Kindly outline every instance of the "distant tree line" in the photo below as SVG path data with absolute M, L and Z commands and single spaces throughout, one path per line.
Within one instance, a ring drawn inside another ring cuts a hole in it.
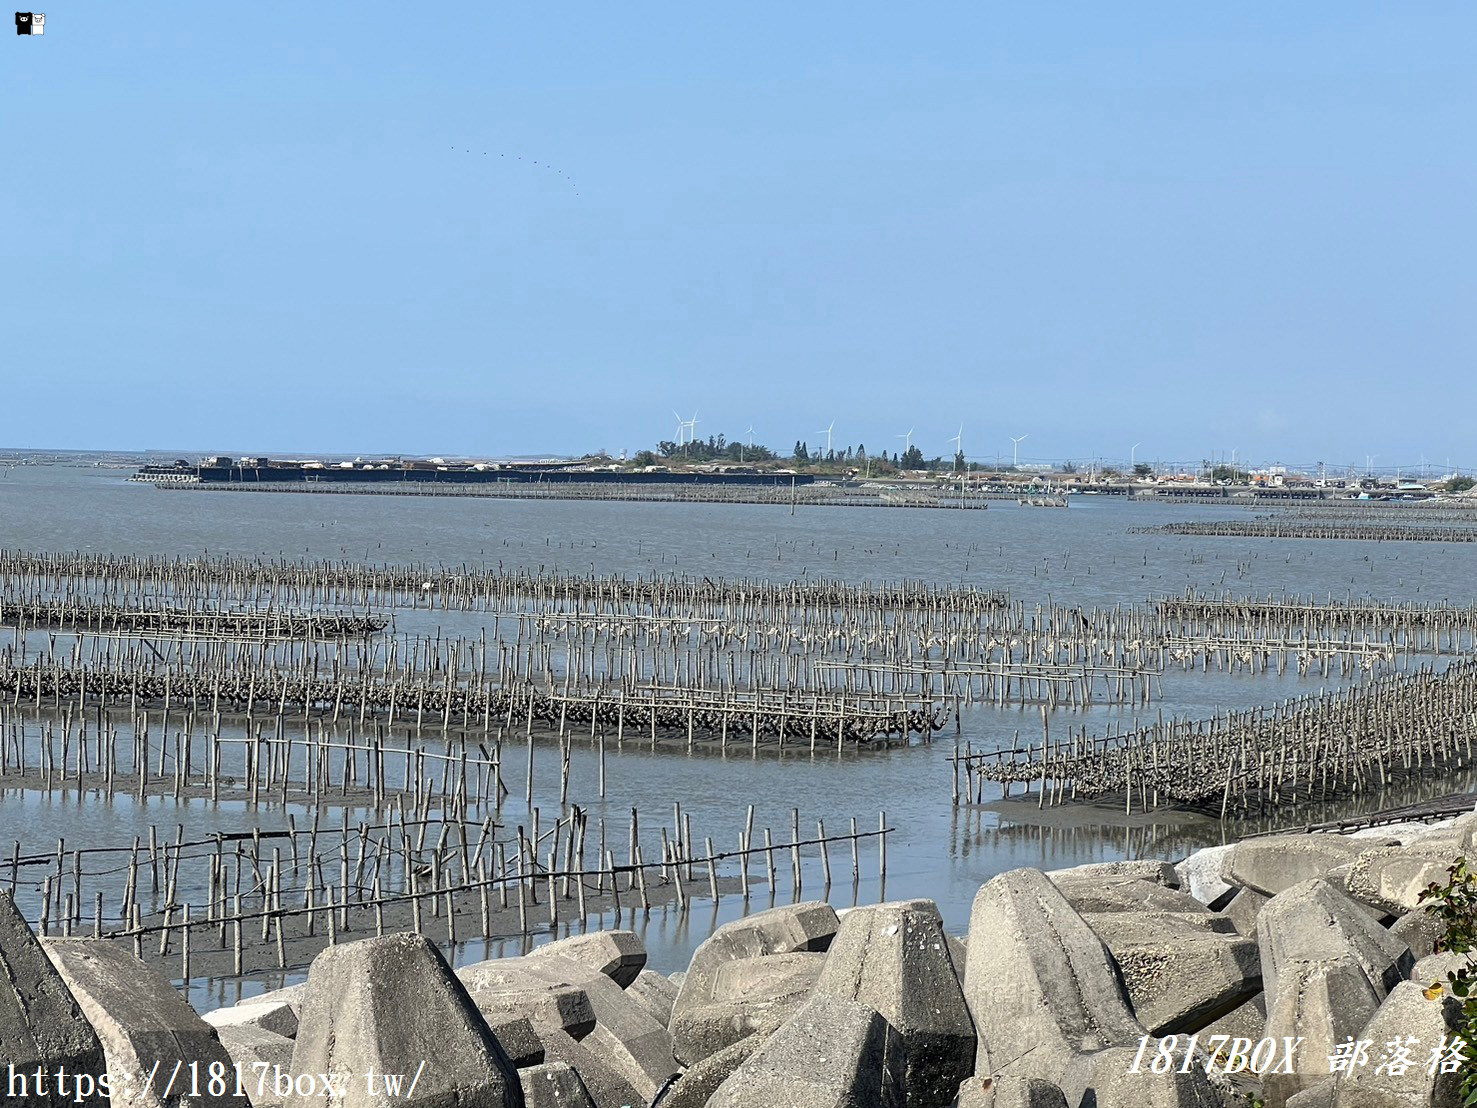
M 659 441 L 655 450 L 641 450 L 630 460 L 633 465 L 643 467 L 669 462 L 713 463 L 717 462 L 739 464 L 785 462 L 798 469 L 819 468 L 853 469 L 878 475 L 885 475 L 905 470 L 938 473 L 980 472 L 986 467 L 966 460 L 961 451 L 947 457 L 926 458 L 918 446 L 910 445 L 904 452 L 869 454 L 864 444 L 813 450 L 806 440 L 796 440 L 788 457 L 763 444 L 729 440 L 721 433 L 709 437 L 680 443 L 670 440 Z

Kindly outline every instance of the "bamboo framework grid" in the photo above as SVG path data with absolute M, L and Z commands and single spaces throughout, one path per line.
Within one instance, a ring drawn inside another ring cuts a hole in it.
M 1401 778 L 1470 765 L 1477 722 L 1477 661 L 1459 661 L 1444 667 L 1388 676 L 1348 689 L 1293 698 L 1268 708 L 1229 712 L 1201 720 L 1171 719 L 1123 732 L 1091 737 L 1085 728 L 1069 730 L 1066 740 L 1052 740 L 1044 714 L 1042 743 L 1038 748 L 956 753 L 953 757 L 955 803 L 977 795 L 985 780 L 1002 784 L 1008 797 L 1011 785 L 1035 786 L 1038 806 L 1111 795 L 1123 797 L 1126 811 L 1176 805 L 1218 805 L 1222 816 L 1381 787 Z
M 621 835 L 577 805 L 541 831 L 539 809 L 511 834 L 491 816 L 470 821 L 457 809 L 416 815 L 397 802 L 384 823 L 350 822 L 346 811 L 338 827 L 302 826 L 289 814 L 283 826 L 186 840 L 182 823 L 170 843 L 154 825 L 127 845 L 76 848 L 59 839 L 54 850 L 27 851 L 19 839 L 0 866 L 14 898 L 35 889 L 39 932 L 131 941 L 138 957 L 176 961 L 185 987 L 197 973 L 213 977 L 304 967 L 319 950 L 353 934 L 407 928 L 443 940 L 452 948 L 472 935 L 521 937 L 621 911 L 648 913 L 663 903 L 687 914 L 697 898 L 719 905 L 725 892 L 748 902 L 759 887 L 777 897 L 785 858 L 790 891 L 797 900 L 817 862 L 824 891 L 833 888 L 833 850 L 854 889 L 863 876 L 863 845 L 875 845 L 878 888 L 886 886 L 888 824 L 880 812 L 875 830 L 862 829 L 854 816 L 845 831 L 828 833 L 823 819 L 808 836 L 794 808 L 788 840 L 777 839 L 770 827 L 756 840 L 752 805 L 732 850 L 716 850 L 712 835 L 698 839 L 689 813 L 674 803 L 671 828 L 661 826 L 658 858 L 647 861 L 637 809 Z

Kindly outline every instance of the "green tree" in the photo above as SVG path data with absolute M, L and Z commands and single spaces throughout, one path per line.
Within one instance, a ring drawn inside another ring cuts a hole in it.
M 1148 463 L 1136 463 L 1133 468 L 1133 472 L 1136 477 L 1146 477 L 1151 475 L 1153 471 L 1152 466 Z

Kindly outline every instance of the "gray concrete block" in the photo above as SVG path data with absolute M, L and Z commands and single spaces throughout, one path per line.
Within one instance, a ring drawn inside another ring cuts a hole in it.
M 1298 961 L 1285 966 L 1279 975 L 1277 990 L 1268 992 L 1268 1017 L 1264 1035 L 1277 1040 L 1300 1037 L 1304 1039 L 1295 1054 L 1292 1074 L 1266 1073 L 1263 1078 L 1263 1088 L 1269 1105 L 1278 1104 L 1329 1077 L 1327 1059 L 1339 1044 L 1358 1033 L 1378 1009 L 1381 998 L 1364 967 L 1349 953 L 1341 957 L 1319 961 Z
M 421 1073 L 414 1100 L 396 1098 L 398 1104 L 436 1106 L 453 1102 L 499 1108 L 522 1108 L 522 1093 L 515 1071 L 462 984 L 433 944 L 419 934 L 405 933 L 357 941 L 324 949 L 312 962 L 292 1061 L 293 1073 Z M 370 1097 L 364 1084 L 352 1083 L 339 1108 L 378 1108 L 384 1096 Z M 319 1096 L 289 1098 L 288 1108 L 314 1108 L 322 1103 Z
M 664 1026 L 670 1025 L 672 1009 L 679 991 L 678 987 L 665 976 L 649 969 L 643 969 L 627 987 L 627 992 L 649 1012 L 656 1021 Z
M 1440 919 L 1425 908 L 1420 908 L 1400 916 L 1389 928 L 1390 934 L 1411 949 L 1413 957 L 1421 959 L 1435 952 L 1435 946 L 1445 933 L 1445 925 Z
M 247 1002 L 214 1010 L 204 1015 L 203 1019 L 218 1030 L 225 1027 L 255 1027 L 291 1039 L 295 1037 L 298 1029 L 298 1015 L 291 1005 L 281 1001 Z
M 1343 877 L 1343 886 L 1351 897 L 1384 913 L 1402 915 L 1421 907 L 1420 896 L 1432 883 L 1444 884 L 1449 881 L 1449 871 L 1455 856 L 1436 845 L 1413 844 L 1409 846 L 1385 846 L 1366 850 L 1353 859 Z
M 641 1003 L 607 976 L 591 973 L 586 965 L 556 954 L 549 954 L 525 959 L 530 971 L 556 987 L 578 980 L 585 991 L 595 1018 L 595 1026 L 590 1032 L 587 1045 L 601 1052 L 648 1102 L 679 1067 L 674 1055 L 672 1038 L 666 1027 L 653 1018 Z
M 698 947 L 687 970 L 688 975 L 710 964 L 766 955 L 806 952 L 823 952 L 827 950 L 839 926 L 839 919 L 829 904 L 816 901 L 765 910 L 721 926 Z
M 1233 884 L 1252 888 L 1270 897 L 1308 880 L 1326 875 L 1329 870 L 1349 862 L 1370 846 L 1370 840 L 1356 840 L 1337 834 L 1319 833 L 1268 836 L 1246 839 L 1236 844 L 1230 858 L 1229 877 Z
M 559 1029 L 537 1029 L 544 1046 L 546 1063 L 564 1063 L 573 1068 L 580 1076 L 597 1108 L 641 1108 L 648 1103 L 636 1090 L 610 1063 L 602 1051 L 586 1046 L 589 1040 L 577 1041 Z
M 1186 892 L 1139 879 L 1088 879 L 1072 878 L 1053 881 L 1071 906 L 1084 917 L 1112 913 L 1152 913 L 1184 916 L 1210 930 L 1232 930 L 1232 925 Z
M 1336 1108 L 1335 1082 L 1330 1077 L 1299 1092 L 1287 1099 L 1285 1108 Z
M 570 937 L 552 942 L 536 949 L 528 956 L 535 958 L 545 955 L 557 955 L 588 967 L 590 971 L 608 977 L 622 987 L 628 987 L 647 964 L 647 952 L 639 936 L 629 930 L 608 930 Z
M 596 1108 L 595 1103 L 579 1074 L 566 1063 L 547 1063 L 520 1070 L 519 1077 L 523 1092 L 525 1108 Z
M 822 953 L 798 952 L 753 957 L 719 964 L 689 974 L 673 1011 L 671 1028 L 675 1054 L 684 1064 L 691 1065 L 751 1034 L 773 1032 L 809 1000 L 827 957 Z
M 1040 870 L 1018 869 L 995 877 L 977 892 L 971 915 L 965 994 L 979 1037 L 975 1073 L 1032 1077 L 1056 1083 L 1075 1054 L 1111 1046 L 1136 1044 L 1144 1031 L 1134 1017 L 1119 973 L 1105 945 Z
M 1228 1013 L 1222 1016 L 1203 1029 L 1200 1041 L 1209 1041 L 1211 1036 L 1224 1035 L 1234 1038 L 1246 1038 L 1256 1042 L 1262 1037 L 1267 1019 L 1265 994 L 1259 993 Z
M 1038 1079 L 1001 1076 L 996 1078 L 972 1076 L 961 1082 L 957 1096 L 957 1108 L 1068 1108 L 1064 1093 L 1053 1084 Z
M 671 1087 L 654 1102 L 653 1108 L 704 1108 L 721 1085 L 768 1040 L 770 1034 L 762 1033 L 748 1036 L 703 1059 L 685 1071 Z
M 521 957 L 489 960 L 464 966 L 455 972 L 477 1007 L 489 1021 L 498 1022 L 509 1016 L 518 1016 L 528 1019 L 539 1033 L 558 1029 L 580 1040 L 592 1031 L 596 1021 L 587 990 L 583 985 L 551 982 L 547 973 L 539 974 Z
M 1419 983 L 1403 982 L 1392 991 L 1356 1038 L 1374 1042 L 1370 1064 L 1335 1078 L 1335 1101 L 1337 1108 L 1387 1108 L 1391 1105 L 1440 1107 L 1459 1104 L 1460 1072 L 1428 1074 L 1425 1054 L 1453 1034 L 1460 1020 L 1460 1001 L 1448 995 L 1433 1001 L 1426 998 Z M 1415 1062 L 1400 1074 L 1390 1069 L 1381 1070 L 1378 1061 L 1383 1044 L 1412 1035 L 1416 1041 L 1411 1052 Z
M 1050 871 L 1045 875 L 1054 881 L 1069 880 L 1103 881 L 1123 878 L 1130 879 L 1139 879 L 1170 888 L 1180 888 L 1181 880 L 1173 864 L 1166 861 L 1152 860 L 1124 860 L 1086 864 Z
M 1278 978 L 1284 967 L 1295 962 L 1324 961 L 1349 956 L 1365 969 L 1380 998 L 1407 976 L 1415 962 L 1406 946 L 1370 918 L 1352 899 L 1324 880 L 1315 878 L 1281 892 L 1263 907 L 1258 917 L 1258 939 L 1267 994 L 1274 997 L 1278 990 Z
M 962 989 L 968 962 L 968 950 L 967 941 L 963 938 L 948 934 L 947 938 L 953 967 Z
M 251 1024 L 228 1024 L 218 1028 L 219 1039 L 232 1061 L 240 1068 L 243 1084 L 253 1108 L 281 1108 L 286 1099 L 277 1095 L 274 1079 L 277 1074 L 292 1074 L 291 1061 L 294 1045 L 292 1039 Z
M 1454 845 L 1460 834 L 1454 818 L 1430 823 L 1407 821 L 1375 825 L 1350 832 L 1347 837 L 1357 839 L 1373 839 L 1396 845 L 1408 845 L 1419 840 L 1438 841 L 1450 840 Z
M 307 986 L 305 981 L 297 984 L 266 992 L 243 999 L 239 1004 L 286 1004 L 292 1011 L 295 1017 L 300 1018 L 302 1004 L 306 998 Z
M 1263 989 L 1257 941 L 1240 935 L 1207 930 L 1190 916 L 1172 914 L 1112 913 L 1085 917 L 1112 954 L 1120 970 L 1137 1019 L 1151 1035 L 1193 1033 L 1236 1008 Z
M 130 951 L 106 940 L 78 939 L 43 939 L 41 944 L 102 1043 L 108 1072 L 122 1074 L 149 1074 L 157 1061 L 161 1071 L 171 1072 L 177 1062 L 185 1066 L 197 1062 L 202 1072 L 215 1062 L 230 1067 L 231 1060 L 213 1028 L 202 1020 L 170 983 L 147 966 Z M 248 1108 L 245 1098 L 228 1095 L 205 1096 L 191 1104 Z M 163 1105 L 157 1090 L 135 1099 L 140 1106 Z
M 1448 975 L 1459 970 L 1470 963 L 1467 955 L 1446 952 L 1428 955 L 1418 960 L 1409 975 L 1409 980 L 1426 987 L 1434 983 L 1447 983 L 1449 979 Z
M 103 1045 L 68 986 L 7 894 L 0 894 L 0 1061 L 22 1073 L 56 1073 L 61 1066 L 69 1072 L 97 1076 L 107 1072 Z M 71 1095 L 62 1096 L 49 1081 L 45 1095 L 28 1085 L 26 1101 L 47 1108 L 72 1103 Z M 0 1067 L 0 1078 L 7 1076 L 5 1067 Z
M 722 925 L 698 947 L 682 980 L 670 1022 L 677 1059 L 689 1066 L 711 1053 L 759 1030 L 772 1030 L 797 1006 L 795 992 L 810 993 L 800 968 L 806 959 L 770 964 L 747 975 L 730 975 L 720 988 L 717 976 L 722 965 L 772 956 L 824 952 L 829 946 L 840 923 L 833 909 L 823 902 L 809 902 L 798 905 L 771 909 Z M 717 1003 L 744 997 L 748 1003 L 733 1009 L 732 1017 L 714 1008 Z
M 897 1055 L 896 1033 L 879 1013 L 865 1005 L 824 994 L 813 997 L 722 1084 L 707 1104 L 709 1108 L 898 1108 L 902 1103 L 901 1074 L 889 1068 L 886 1060 Z
M 1224 902 L 1235 889 L 1229 879 L 1228 868 L 1235 843 L 1220 846 L 1206 847 L 1191 854 L 1175 867 L 1180 887 L 1201 903 L 1207 906 Z
M 859 1002 L 877 1010 L 900 1035 L 905 1102 L 908 1108 L 948 1108 L 963 1078 L 973 1072 L 977 1045 L 975 1032 L 936 907 L 885 904 L 852 911 L 843 918 L 815 987 L 817 995 L 824 993 Z
M 1236 932 L 1253 939 L 1257 938 L 1256 922 L 1261 910 L 1272 899 L 1252 889 L 1246 888 L 1238 890 L 1221 911 L 1224 918 L 1228 920 Z
M 527 1018 L 500 1012 L 495 1018 L 488 1020 L 488 1027 L 511 1064 L 516 1068 L 521 1069 L 541 1064 L 545 1061 L 544 1046 L 532 1024 Z
M 1128 1072 L 1137 1050 L 1120 1048 L 1102 1051 L 1092 1056 L 1089 1063 L 1091 1099 L 1082 1101 L 1100 1108 L 1222 1108 L 1222 1102 L 1201 1068 L 1193 1066 L 1183 1074 L 1177 1068 L 1166 1074 Z

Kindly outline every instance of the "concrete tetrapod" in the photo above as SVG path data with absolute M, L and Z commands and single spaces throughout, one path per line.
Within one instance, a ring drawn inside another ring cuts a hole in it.
M 229 1071 L 232 1060 L 213 1028 L 202 1020 L 166 979 L 161 978 L 130 951 L 100 939 L 42 939 L 44 949 L 102 1042 L 108 1073 L 132 1076 L 139 1081 L 152 1072 L 170 1074 L 178 1064 L 186 1073 L 193 1064 L 202 1074 L 218 1063 Z M 116 1097 L 114 1102 L 142 1108 L 175 1104 L 181 1098 L 178 1088 L 166 1099 L 167 1084 L 157 1082 L 130 1098 Z M 232 1095 L 233 1081 L 217 1096 L 204 1084 L 201 1098 L 190 1098 L 191 1108 L 249 1108 L 245 1097 Z
M 975 1074 L 1036 1077 L 1060 1086 L 1067 1067 L 1078 1054 L 1118 1046 L 1136 1046 L 1144 1031 L 1133 1016 L 1121 979 L 1105 945 L 1040 870 L 1019 869 L 996 876 L 978 891 L 971 912 L 965 994 L 979 1036 Z
M 291 1005 L 279 1001 L 259 1003 L 242 1003 L 206 1013 L 203 1018 L 219 1031 L 226 1027 L 255 1027 L 290 1039 L 296 1036 L 298 1028 L 298 1015 Z
M 1419 983 L 1403 982 L 1394 989 L 1356 1038 L 1372 1042 L 1369 1064 L 1335 1079 L 1335 1105 L 1340 1108 L 1453 1108 L 1460 1103 L 1461 1072 L 1441 1073 L 1439 1064 L 1432 1068 L 1427 1064 L 1430 1051 L 1449 1044 L 1460 1019 L 1460 1002 L 1448 993 L 1434 1000 L 1427 999 Z M 1392 1042 L 1409 1046 L 1409 1066 L 1389 1066 Z
M 1429 844 L 1419 842 L 1409 846 L 1376 847 L 1362 852 L 1349 865 L 1343 876 L 1343 887 L 1353 898 L 1383 913 L 1402 915 L 1421 907 L 1420 895 L 1432 883 L 1445 884 L 1455 855 L 1435 843 Z
M 545 1061 L 544 1045 L 528 1019 L 506 1013 L 498 1013 L 495 1019 L 487 1019 L 488 1027 L 512 1065 L 519 1069 L 541 1064 Z
M 1237 932 L 1252 939 L 1256 938 L 1256 922 L 1262 908 L 1270 902 L 1270 898 L 1251 889 L 1239 889 L 1222 910 L 1224 917 L 1230 921 Z
M 597 1108 L 578 1073 L 567 1064 L 556 1062 L 536 1065 L 518 1072 L 523 1089 L 526 1108 Z
M 1328 1059 L 1340 1043 L 1357 1034 L 1378 1008 L 1381 998 L 1364 967 L 1350 955 L 1323 960 L 1293 962 L 1280 971 L 1276 993 L 1268 991 L 1268 1013 L 1264 1036 L 1278 1042 L 1297 1041 L 1291 1073 L 1269 1072 L 1263 1076 L 1263 1091 L 1268 1108 L 1282 1108 L 1288 1098 L 1329 1078 Z
M 1235 844 L 1202 848 L 1190 855 L 1175 867 L 1180 886 L 1199 902 L 1208 906 L 1221 906 L 1234 894 L 1236 887 L 1228 881 L 1230 863 Z
M 1356 839 L 1336 834 L 1319 833 L 1278 835 L 1246 839 L 1234 845 L 1228 868 L 1231 881 L 1240 886 L 1252 888 L 1268 896 L 1273 896 L 1310 879 L 1323 876 L 1330 870 L 1349 862 L 1373 845 L 1369 839 Z
M 655 1020 L 641 1003 L 608 977 L 591 969 L 587 963 L 575 961 L 558 954 L 528 956 L 524 960 L 530 972 L 547 980 L 552 987 L 575 986 L 585 991 L 595 1017 L 595 1024 L 585 1044 L 593 1050 L 599 1050 L 647 1102 L 679 1067 L 673 1053 L 672 1037 L 665 1026 Z
M 1068 1108 L 1064 1093 L 1053 1084 L 1034 1078 L 1001 1076 L 996 1078 L 969 1077 L 962 1082 L 958 1092 L 957 1108 Z
M 1115 912 L 1083 917 L 1108 947 L 1121 972 L 1137 1019 L 1153 1035 L 1197 1032 L 1261 992 L 1263 986 L 1257 942 L 1232 931 L 1229 921 L 1208 913 L 1203 920 L 1187 914 L 1155 912 Z
M 1095 1108 L 1222 1108 L 1222 1101 L 1210 1084 L 1202 1068 L 1192 1065 L 1186 1073 L 1176 1068 L 1165 1074 L 1129 1072 L 1137 1050 L 1115 1047 L 1078 1060 L 1075 1067 L 1086 1074 L 1084 1085 L 1092 1092 L 1075 1103 L 1090 1104 Z M 1076 1080 L 1069 1079 L 1069 1087 L 1075 1086 Z
M 291 1061 L 294 1044 L 292 1039 L 251 1024 L 235 1023 L 217 1028 L 221 1043 L 241 1072 L 243 1083 L 253 1108 L 281 1108 L 289 1094 L 279 1094 L 275 1079 L 278 1074 L 292 1074 Z
M 310 1097 L 296 1094 L 286 1102 L 290 1108 L 314 1108 L 331 1103 L 336 1108 L 379 1108 L 388 1104 L 437 1106 L 452 1103 L 469 1108 L 523 1108 L 523 1095 L 516 1073 L 465 989 L 435 946 L 420 934 L 404 933 L 355 941 L 324 950 L 312 962 L 292 1062 L 293 1074 L 356 1074 L 336 1100 L 323 1097 L 320 1085 Z M 371 1072 L 382 1075 L 404 1074 L 407 1088 L 416 1074 L 415 1097 L 389 1096 L 382 1086 L 372 1094 L 365 1076 Z
M 596 1021 L 587 990 L 579 985 L 551 983 L 547 974 L 536 973 L 523 958 L 494 959 L 463 966 L 455 972 L 479 1010 L 490 1023 L 499 1023 L 510 1017 L 525 1017 L 541 1036 L 556 1029 L 577 1040 L 585 1037 L 593 1030 Z
M 907 1108 L 949 1108 L 961 1081 L 973 1072 L 977 1047 L 974 1026 L 955 971 L 937 907 L 913 904 L 883 904 L 847 912 L 828 953 L 814 991 L 857 1001 L 877 1010 L 898 1033 L 903 1053 L 900 1065 Z
M 768 1040 L 770 1034 L 760 1033 L 751 1035 L 709 1056 L 688 1069 L 654 1103 L 653 1108 L 704 1108 L 719 1087 Z
M 1163 860 L 1119 860 L 1107 862 L 1090 863 L 1046 872 L 1053 881 L 1069 880 L 1110 882 L 1119 879 L 1137 879 L 1172 888 L 1180 888 L 1181 878 L 1174 865 Z
M 687 1066 L 757 1031 L 773 1030 L 798 1008 L 810 992 L 823 960 L 818 955 L 828 949 L 839 925 L 835 911 L 822 901 L 766 910 L 721 926 L 698 947 L 685 974 L 672 1013 L 670 1025 L 676 1057 Z
M 588 966 L 592 971 L 606 976 L 623 988 L 630 986 L 647 964 L 647 952 L 639 936 L 629 930 L 605 930 L 561 939 L 535 949 L 528 957 L 533 958 L 549 955 L 557 955 Z
M 664 975 L 653 970 L 643 969 L 627 987 L 627 992 L 647 1010 L 657 1022 L 665 1026 L 670 1025 L 672 1009 L 679 991 L 678 986 Z
M 878 1012 L 862 1004 L 826 994 L 812 997 L 715 1091 L 706 1108 L 900 1108 L 903 1102 L 901 1074 L 887 1066 L 888 1059 L 899 1055 L 896 1033 Z
M 1371 918 L 1353 899 L 1322 878 L 1314 878 L 1281 892 L 1262 907 L 1257 917 L 1257 933 L 1264 981 L 1269 997 L 1279 992 L 1279 977 L 1285 967 L 1298 962 L 1312 962 L 1351 957 L 1363 968 L 1380 998 L 1408 975 L 1415 962 L 1407 946 Z
M 1436 944 L 1444 937 L 1446 927 L 1443 921 L 1428 909 L 1423 907 L 1404 914 L 1390 926 L 1389 931 L 1394 938 L 1410 947 L 1413 957 L 1420 959 L 1434 953 Z
M 56 1074 L 61 1067 L 69 1073 L 99 1076 L 106 1071 L 103 1045 L 74 997 L 8 895 L 0 893 L 0 1060 L 21 1074 Z M 22 1100 L 46 1108 L 73 1103 L 74 1089 L 60 1090 L 49 1080 L 44 1091 L 27 1081 Z
M 1083 916 L 1124 912 L 1140 913 L 1151 912 L 1190 916 L 1213 930 L 1231 928 L 1217 914 L 1184 891 L 1160 885 L 1147 880 L 1130 878 L 1097 878 L 1061 877 L 1048 874 L 1072 907 Z
M 587 1045 L 590 1040 L 576 1041 L 563 1031 L 554 1030 L 537 1030 L 544 1049 L 545 1063 L 564 1063 L 573 1068 L 580 1076 L 597 1108 L 639 1108 L 646 1101 L 608 1060 L 603 1050 L 592 1049 Z

